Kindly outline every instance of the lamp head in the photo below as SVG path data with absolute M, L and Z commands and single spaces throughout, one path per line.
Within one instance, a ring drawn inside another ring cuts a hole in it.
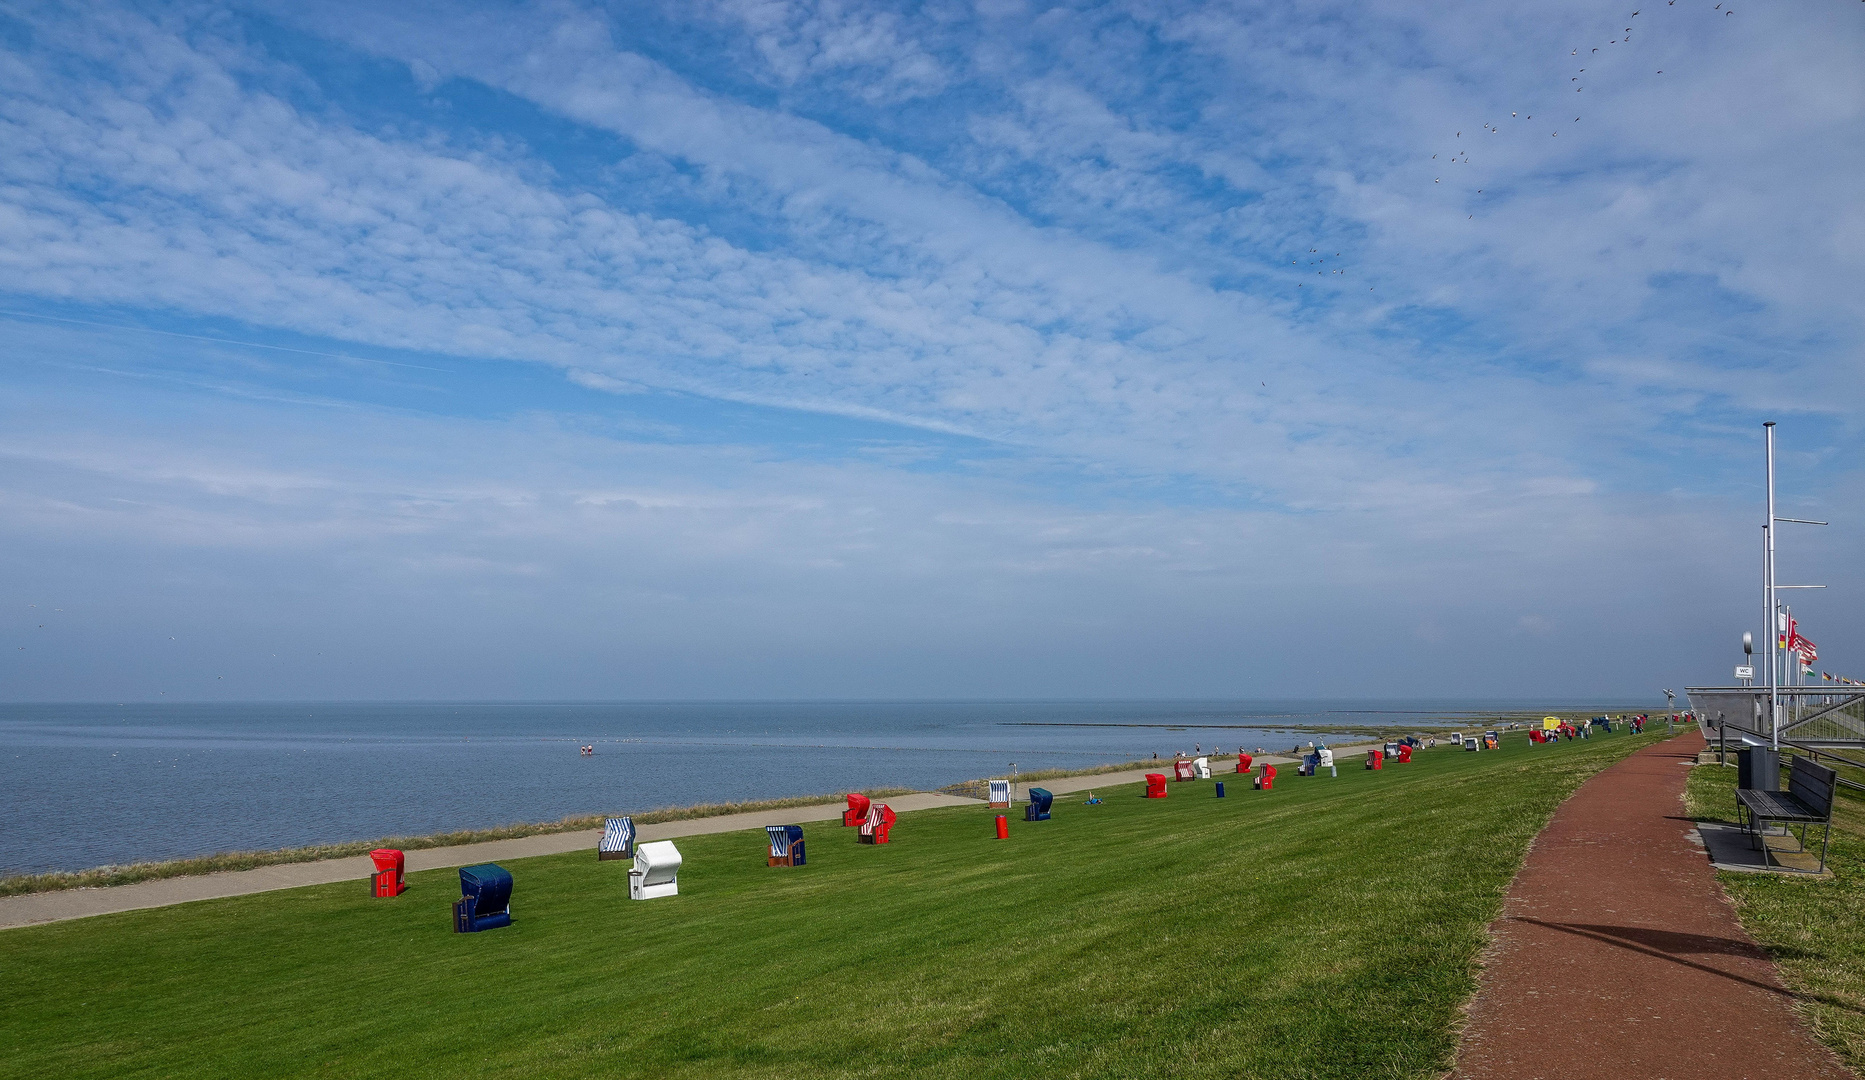
M 1752 655 L 1753 651 L 1753 643 L 1752 632 L 1744 631 L 1742 641 L 1745 655 Z

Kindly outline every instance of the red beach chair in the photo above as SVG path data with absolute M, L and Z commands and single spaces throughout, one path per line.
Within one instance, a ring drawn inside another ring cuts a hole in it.
M 1174 781 L 1187 781 L 1195 778 L 1194 762 L 1188 760 L 1174 760 Z
M 1167 798 L 1167 779 L 1164 774 L 1156 773 L 1148 773 L 1146 777 L 1147 788 L 1145 794 L 1145 798 Z
M 1237 760 L 1236 772 L 1241 775 L 1249 774 L 1252 770 L 1253 756 L 1245 753 L 1240 753 Z
M 1376 749 L 1366 751 L 1366 761 L 1365 768 L 1368 770 L 1381 770 L 1383 766 L 1383 762 L 1384 754 L 1382 750 Z
M 1403 743 L 1399 745 L 1396 761 L 1399 763 L 1410 763 L 1413 749 L 1411 745 Z
M 377 849 L 370 852 L 374 868 L 372 875 L 372 895 L 379 898 L 396 896 L 404 891 L 405 855 L 400 849 Z
M 848 806 L 842 817 L 842 824 L 846 827 L 860 826 L 865 820 L 870 807 L 870 800 L 868 796 L 858 793 L 848 793 L 845 797 Z
M 895 812 L 885 804 L 870 805 L 866 818 L 859 828 L 858 842 L 868 844 L 885 844 L 889 842 L 888 833 L 896 818 Z
M 1260 775 L 1254 778 L 1254 787 L 1258 790 L 1268 791 L 1272 789 L 1277 770 L 1273 764 L 1265 764 Z

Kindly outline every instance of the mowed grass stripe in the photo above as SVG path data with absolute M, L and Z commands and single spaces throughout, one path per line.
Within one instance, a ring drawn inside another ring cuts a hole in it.
M 682 838 L 681 896 L 642 904 L 626 900 L 626 865 L 583 854 L 515 860 L 514 926 L 473 936 L 449 932 L 456 871 L 417 873 L 403 898 L 374 901 L 358 881 L 0 932 L 0 1074 L 11 1076 L 273 1076 L 1044 1077 L 1431 1076 L 1448 1067 L 1486 926 L 1534 834 L 1581 780 L 1656 737 L 1613 736 L 1531 750 L 1517 734 L 1502 752 L 1432 751 L 1372 774 L 1350 761 L 1338 780 L 1284 775 L 1267 795 L 1229 776 L 1230 798 L 1215 800 L 1211 781 L 1174 785 L 1166 801 L 1140 799 L 1138 786 L 1102 789 L 1103 806 L 1060 797 L 1052 822 L 1013 822 L 1010 841 L 991 839 L 991 811 L 968 807 L 903 815 L 888 846 L 857 846 L 852 828 L 809 826 L 807 868 L 766 869 L 762 831 Z

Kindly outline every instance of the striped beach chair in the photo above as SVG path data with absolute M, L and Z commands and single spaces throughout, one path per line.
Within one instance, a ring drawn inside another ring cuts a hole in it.
M 888 834 L 896 816 L 894 811 L 885 804 L 875 804 L 870 807 L 867 818 L 859 828 L 858 842 L 866 844 L 885 844 L 889 842 Z
M 1012 800 L 1011 783 L 1008 779 L 993 779 L 988 781 L 989 807 L 994 808 L 1009 808 Z
M 605 818 L 604 832 L 598 848 L 599 860 L 632 859 L 634 855 L 635 828 L 630 816 Z
M 803 866 L 806 862 L 802 827 L 797 825 L 774 825 L 765 827 L 770 844 L 767 866 Z

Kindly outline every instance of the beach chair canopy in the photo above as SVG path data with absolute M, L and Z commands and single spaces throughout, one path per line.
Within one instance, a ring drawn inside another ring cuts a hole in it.
M 770 856 L 774 858 L 789 858 L 792 845 L 803 840 L 803 828 L 798 825 L 774 825 L 766 827 L 770 848 Z
M 1045 788 L 1033 787 L 1028 792 L 1030 805 L 1039 813 L 1048 813 L 1051 809 L 1053 801 L 1053 794 Z
M 631 816 L 605 818 L 603 836 L 599 844 L 599 850 L 603 852 L 629 852 L 635 838 L 635 829 Z
M 494 863 L 460 868 L 459 873 L 463 897 L 473 900 L 473 912 L 476 919 L 482 919 L 508 911 L 514 880 L 509 872 Z
M 675 880 L 683 858 L 672 841 L 656 841 L 637 845 L 633 870 L 641 874 L 643 886 L 661 885 Z

